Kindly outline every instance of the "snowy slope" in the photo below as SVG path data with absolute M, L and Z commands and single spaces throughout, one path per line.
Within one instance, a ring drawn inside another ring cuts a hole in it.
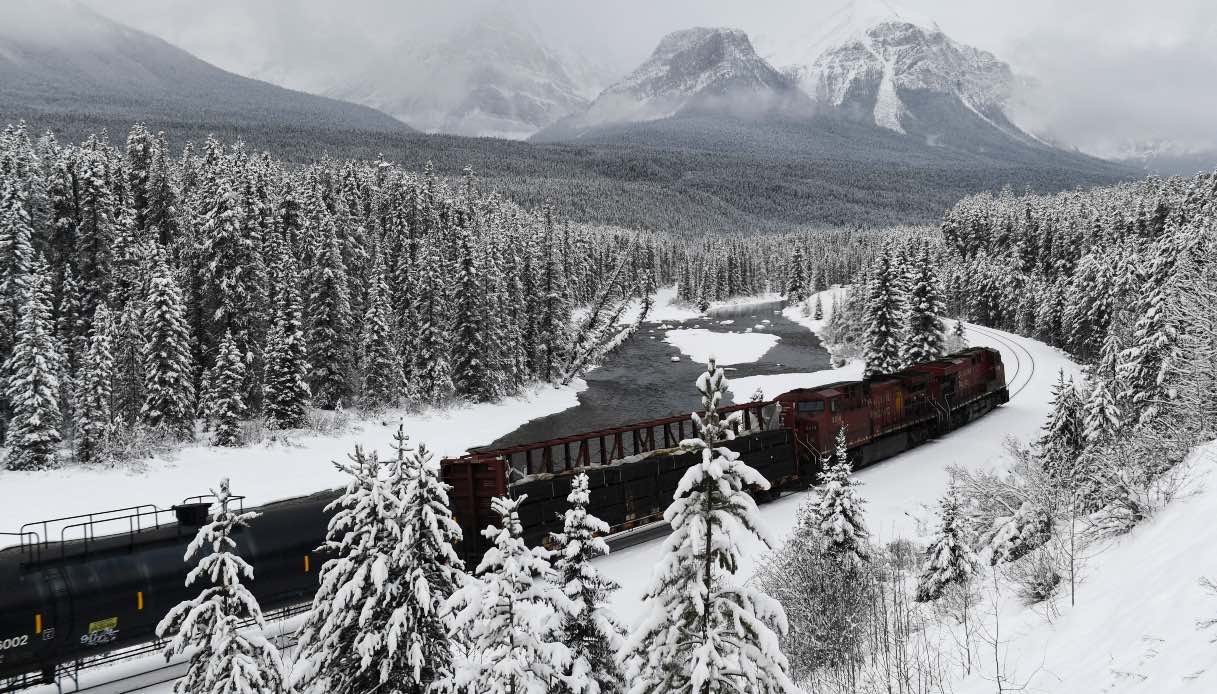
M 956 465 L 977 469 L 997 467 L 1002 464 L 1005 439 L 1011 436 L 1026 440 L 1036 436 L 1048 412 L 1049 393 L 1059 370 L 1078 378 L 1081 369 L 1058 350 L 1026 338 L 967 324 L 969 344 L 995 347 L 1001 352 L 1011 390 L 1019 392 L 1008 404 L 960 430 L 860 472 L 861 494 L 867 500 L 866 513 L 871 530 L 882 539 L 924 536 L 930 508 L 947 485 L 947 467 Z M 603 571 L 625 587 L 615 596 L 614 606 L 622 620 L 632 624 L 638 619 L 646 572 L 659 561 L 660 543 L 653 542 L 619 551 L 602 560 Z M 769 398 L 787 390 L 860 377 L 862 364 L 854 361 L 841 368 L 811 373 L 742 378 L 731 383 L 732 393 L 749 395 L 760 387 Z M 797 509 L 807 496 L 799 493 L 761 507 L 761 513 L 773 533 L 780 538 L 792 527 Z M 763 554 L 763 546 L 748 546 L 743 572 L 750 574 L 757 558 Z M 818 327 L 818 322 L 802 317 L 798 307 L 787 308 L 785 315 L 810 327 Z
M 1184 465 L 1190 496 L 1174 501 L 1158 514 L 1086 560 L 1075 606 L 1070 606 L 1067 597 L 1055 603 L 1060 614 L 1046 620 L 1042 606 L 1026 608 L 1010 595 L 999 602 L 1005 666 L 1011 685 L 1025 686 L 1027 692 L 1102 692 L 1106 694 L 1159 694 L 1217 692 L 1217 627 L 1207 631 L 1198 628 L 1197 620 L 1217 618 L 1217 594 L 1205 591 L 1199 582 L 1202 576 L 1217 582 L 1217 533 L 1212 525 L 1217 502 L 1217 446 L 1217 441 L 1198 448 Z M 959 694 L 983 694 L 994 691 L 993 667 L 981 660 L 978 671 L 950 688 Z

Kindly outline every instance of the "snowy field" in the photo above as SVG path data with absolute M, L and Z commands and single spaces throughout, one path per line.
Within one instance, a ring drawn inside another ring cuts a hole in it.
M 691 329 L 673 329 L 666 332 L 665 341 L 679 349 L 686 357 L 696 362 L 706 364 L 712 355 L 717 359 L 717 363 L 724 366 L 755 362 L 779 342 L 779 337 L 772 334 L 756 332 L 738 332 L 722 333 L 700 328 Z

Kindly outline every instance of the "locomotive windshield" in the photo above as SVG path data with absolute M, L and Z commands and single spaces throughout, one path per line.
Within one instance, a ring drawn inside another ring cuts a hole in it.
M 809 413 L 824 412 L 824 401 L 807 401 L 797 403 L 797 410 L 800 412 Z

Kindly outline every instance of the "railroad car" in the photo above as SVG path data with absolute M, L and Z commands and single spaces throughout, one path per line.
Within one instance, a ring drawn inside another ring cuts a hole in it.
M 165 511 L 151 506 L 31 523 L 7 538 L 12 546 L 0 551 L 0 693 L 48 680 L 147 643 L 150 649 L 156 624 L 173 605 L 198 593 L 185 587 L 185 547 L 206 518 L 207 498 L 196 497 Z M 771 401 L 743 403 L 722 408 L 738 435 L 726 444 L 772 483 L 760 501 L 814 484 L 839 429 L 845 428 L 849 455 L 856 468 L 871 464 L 961 426 L 1009 400 L 1000 353 L 989 348 L 972 348 L 892 374 L 789 391 Z M 661 519 L 685 470 L 697 462 L 697 455 L 681 448 L 680 442 L 697 434 L 690 414 L 516 446 L 471 450 L 467 456 L 442 461 L 442 474 L 451 487 L 450 499 L 464 538 L 457 549 L 468 566 L 474 568 L 487 547 L 480 531 L 494 521 L 489 500 L 498 495 L 525 496 L 519 510 L 527 541 L 540 545 L 559 528 L 574 473 L 585 472 L 590 478 L 590 511 L 610 524 L 609 544 L 618 547 L 664 531 Z M 307 604 L 317 587 L 316 572 L 326 557 L 319 553 L 328 519 L 324 509 L 339 493 L 333 490 L 261 506 L 261 516 L 235 535 L 239 551 L 256 569 L 250 588 L 266 612 Z

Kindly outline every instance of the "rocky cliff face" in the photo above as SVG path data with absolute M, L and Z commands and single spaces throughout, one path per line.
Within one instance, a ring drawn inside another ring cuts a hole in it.
M 801 85 L 823 111 L 874 124 L 899 133 L 921 135 L 933 140 L 958 140 L 976 136 L 987 128 L 1031 144 L 1035 139 L 1015 126 L 1005 109 L 1015 86 L 1015 77 L 1009 66 L 990 53 L 955 42 L 939 30 L 901 21 L 884 21 L 860 31 L 824 51 L 810 66 L 795 69 Z

